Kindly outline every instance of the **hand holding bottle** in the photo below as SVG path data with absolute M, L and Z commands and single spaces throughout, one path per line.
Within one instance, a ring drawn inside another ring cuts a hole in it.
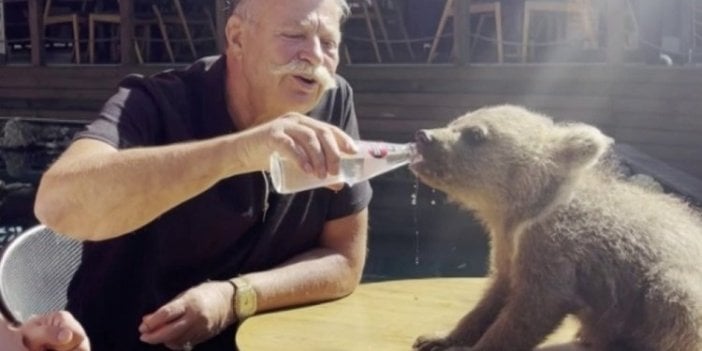
M 242 162 L 244 162 L 251 171 L 269 170 L 269 155 L 276 153 L 290 160 L 306 173 L 321 178 L 338 174 L 340 160 L 343 154 L 352 154 L 358 151 L 352 138 L 337 127 L 298 113 L 289 113 L 271 121 L 243 131 L 236 136 L 243 141 L 238 146 Z

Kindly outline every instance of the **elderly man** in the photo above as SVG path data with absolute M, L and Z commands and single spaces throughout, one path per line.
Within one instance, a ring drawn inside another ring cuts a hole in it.
M 232 350 L 236 324 L 256 312 L 332 299 L 350 294 L 360 281 L 365 260 L 368 204 L 372 195 L 368 182 L 349 187 L 324 188 L 288 195 L 272 193 L 267 174 L 269 157 L 274 151 L 294 160 L 313 177 L 338 173 L 340 155 L 357 152 L 353 139 L 359 137 L 351 90 L 347 82 L 335 74 L 339 61 L 340 26 L 349 9 L 344 0 L 243 0 L 234 6 L 226 24 L 227 49 L 222 56 L 205 58 L 184 69 L 163 72 L 152 77 L 128 76 L 121 84 L 118 92 L 106 103 L 98 119 L 77 135 L 76 140 L 42 177 L 35 206 L 36 217 L 55 230 L 86 241 L 83 262 L 69 289 L 69 308 L 86 328 L 96 350 Z

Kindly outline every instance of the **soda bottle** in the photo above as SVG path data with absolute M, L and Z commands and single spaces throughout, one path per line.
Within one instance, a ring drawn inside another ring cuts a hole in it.
M 283 194 L 293 193 L 339 183 L 346 183 L 351 185 L 387 172 L 412 162 L 417 156 L 414 143 L 401 144 L 375 141 L 356 141 L 360 151 L 356 154 L 343 155 L 340 161 L 340 167 L 339 174 L 321 179 L 315 175 L 307 173 L 297 165 L 296 160 L 286 158 L 277 153 L 272 154 L 270 161 L 270 169 L 273 186 L 276 191 Z

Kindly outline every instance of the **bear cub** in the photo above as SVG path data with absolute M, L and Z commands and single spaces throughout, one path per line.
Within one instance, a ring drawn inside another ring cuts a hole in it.
M 423 159 L 411 166 L 412 171 L 426 184 L 446 193 L 450 200 L 473 212 L 490 234 L 490 286 L 476 307 L 462 318 L 448 335 L 440 338 L 419 337 L 413 350 L 424 351 L 459 350 L 486 351 L 513 351 L 532 350 L 557 328 L 566 315 L 574 315 L 582 324 L 575 343 L 586 350 L 607 351 L 702 351 L 702 216 L 679 198 L 628 181 L 603 159 L 613 141 L 594 127 L 579 123 L 555 123 L 550 118 L 516 106 L 505 105 L 480 109 L 456 119 L 444 128 L 417 131 L 417 150 Z

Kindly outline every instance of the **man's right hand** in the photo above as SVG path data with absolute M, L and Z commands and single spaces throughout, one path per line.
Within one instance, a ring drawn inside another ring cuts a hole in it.
M 243 131 L 239 136 L 243 138 L 243 150 L 241 154 L 247 164 L 251 165 L 251 169 L 268 170 L 269 166 L 268 161 L 271 154 L 277 152 L 283 156 L 297 160 L 299 167 L 308 173 L 316 175 L 321 178 L 338 174 L 341 153 L 353 154 L 358 151 L 353 139 L 337 127 L 298 113 L 289 113 L 271 121 Z

